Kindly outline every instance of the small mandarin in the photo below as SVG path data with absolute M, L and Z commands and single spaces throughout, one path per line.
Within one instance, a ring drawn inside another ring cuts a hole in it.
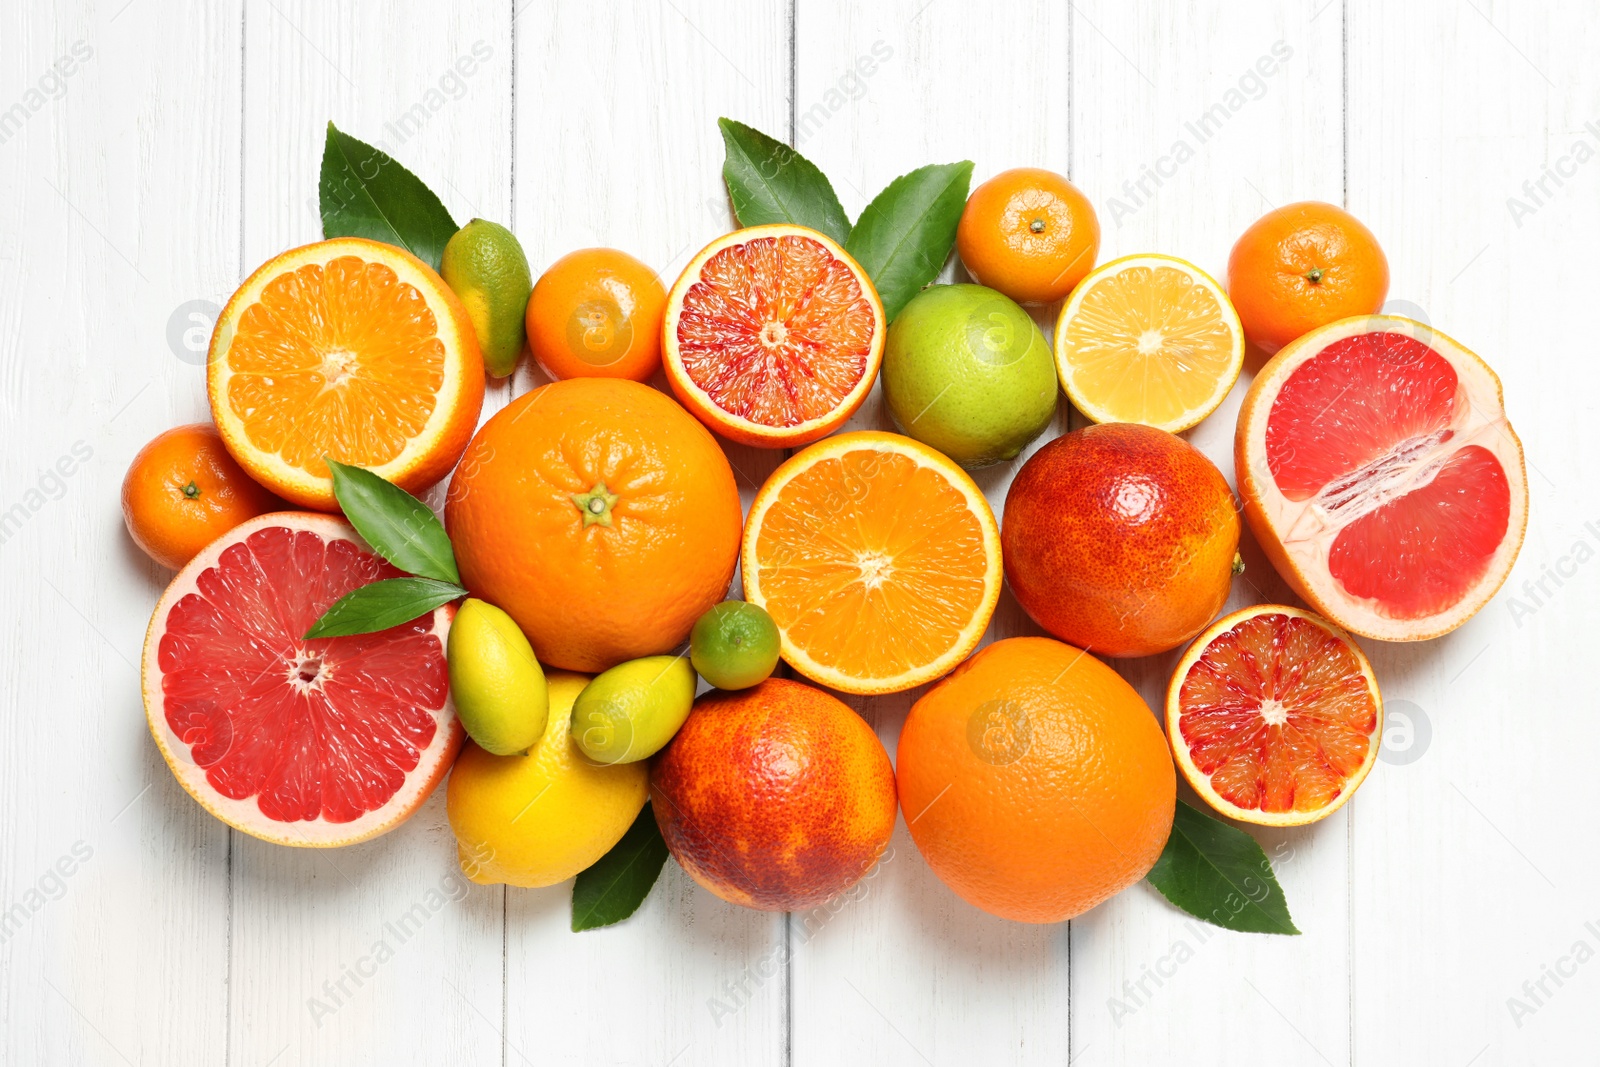
M 245 473 L 227 451 L 217 430 L 209 424 L 190 424 L 165 431 L 144 446 L 132 461 L 123 483 L 121 497 L 124 518 L 131 537 L 153 560 L 173 570 L 179 569 L 208 544 L 241 523 L 260 514 L 283 509 L 286 505 Z
M 970 195 L 958 226 L 956 246 L 961 259 L 972 279 L 1021 303 L 1048 303 L 1066 297 L 1094 266 L 1100 239 L 1099 223 L 1089 199 L 1062 175 L 1041 168 L 1025 167 L 1005 171 L 980 184 Z
M 666 300 L 665 287 L 652 269 L 626 252 L 608 248 L 592 248 L 575 251 L 554 262 L 537 281 L 527 304 L 525 322 L 530 350 L 541 368 L 553 378 L 606 377 L 648 381 L 660 365 L 660 340 Z

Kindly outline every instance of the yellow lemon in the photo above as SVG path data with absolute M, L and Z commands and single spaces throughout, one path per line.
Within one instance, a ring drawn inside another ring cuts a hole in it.
M 590 679 L 577 673 L 553 672 L 547 676 L 549 713 L 544 734 L 524 755 L 495 756 L 468 741 L 452 771 L 447 790 L 447 815 L 457 839 L 459 862 L 466 877 L 481 884 L 503 883 L 531 889 L 564 881 L 593 864 L 620 840 L 644 806 L 648 793 L 647 764 L 643 762 L 597 767 L 583 758 L 571 735 L 571 707 Z

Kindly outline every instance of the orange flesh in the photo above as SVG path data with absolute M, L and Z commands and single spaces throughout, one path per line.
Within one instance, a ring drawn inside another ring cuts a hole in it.
M 227 400 L 255 447 L 317 477 L 329 475 L 323 457 L 368 467 L 393 461 L 426 426 L 444 382 L 446 354 L 435 317 L 422 294 L 385 265 L 347 256 L 288 272 L 266 283 L 258 302 L 244 309 L 226 358 L 232 374 L 227 383 Z
M 818 241 L 800 236 L 759 238 L 718 251 L 703 266 L 698 280 L 686 291 L 676 329 L 678 356 L 687 375 L 723 412 L 762 426 L 786 428 L 826 416 L 843 402 L 866 373 L 876 325 L 874 309 L 853 271 Z
M 782 632 L 820 664 L 859 677 L 892 677 L 946 654 L 984 604 L 986 555 L 982 528 L 963 494 L 938 473 L 901 455 L 864 449 L 818 462 L 789 481 L 763 518 L 756 546 L 764 604 Z
M 1265 812 L 1318 811 L 1338 799 L 1347 781 L 1366 761 L 1377 725 L 1377 705 L 1357 658 L 1345 642 L 1312 621 L 1281 614 L 1261 614 L 1245 620 L 1213 639 L 1190 669 L 1181 686 L 1179 730 L 1193 762 L 1222 798 L 1238 808 Z

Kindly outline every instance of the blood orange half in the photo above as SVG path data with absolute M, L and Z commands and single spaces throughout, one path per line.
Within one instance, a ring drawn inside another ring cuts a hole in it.
M 1525 531 L 1528 503 L 1522 448 L 1505 415 L 1500 380 L 1481 359 L 1446 336 L 1413 319 L 1363 315 L 1313 330 L 1282 349 L 1258 374 L 1241 408 L 1235 441 L 1236 472 L 1249 526 L 1284 579 L 1319 612 L 1356 634 L 1386 640 L 1419 640 L 1439 636 L 1461 625 L 1495 594 L 1512 567 Z
M 779 223 L 735 231 L 712 242 L 691 260 L 669 293 L 663 328 L 663 361 L 671 386 L 682 403 L 710 428 L 733 441 L 759 447 L 784 448 L 810 443 L 840 427 L 868 395 L 881 363 L 887 324 L 882 304 L 866 272 L 833 239 L 804 227 Z
M 1195 791 L 1223 815 L 1260 825 L 1299 825 L 1319 820 L 1345 803 L 1371 770 L 1382 739 L 1382 700 L 1369 662 L 1348 635 L 1315 615 L 1297 608 L 1264 603 L 1233 613 L 1214 623 L 1189 647 L 1172 676 L 1166 703 L 1166 728 L 1177 766 Z
M 179 572 L 158 603 L 147 634 L 143 660 L 143 691 L 150 731 L 180 784 L 208 811 L 239 830 L 278 844 L 325 847 L 350 844 L 383 834 L 409 817 L 444 777 L 465 736 L 449 696 L 444 647 L 454 606 L 375 634 L 312 640 L 301 637 L 330 604 L 355 587 L 400 573 L 372 552 L 345 522 L 323 514 L 282 512 L 251 519 L 207 547 Z

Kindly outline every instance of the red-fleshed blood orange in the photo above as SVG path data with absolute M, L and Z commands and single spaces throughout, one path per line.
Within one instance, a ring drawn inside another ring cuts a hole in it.
M 208 546 L 178 573 L 158 603 L 147 634 L 143 658 L 143 694 L 150 731 L 178 781 L 206 810 L 239 830 L 278 844 L 323 847 L 353 844 L 389 831 L 411 815 L 444 777 L 465 736 L 449 696 L 444 649 L 454 605 L 378 633 L 309 640 L 302 637 L 325 610 L 343 595 L 374 580 L 400 575 L 339 519 L 312 513 L 276 512 L 247 521 Z

